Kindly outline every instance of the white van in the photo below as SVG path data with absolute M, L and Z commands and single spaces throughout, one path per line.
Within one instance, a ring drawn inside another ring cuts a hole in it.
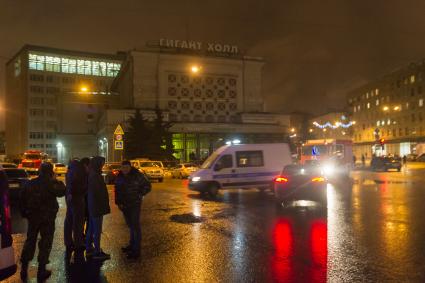
M 202 194 L 208 193 L 212 196 L 216 195 L 219 189 L 238 188 L 253 188 L 266 189 L 271 187 L 274 178 L 279 175 L 285 166 L 292 163 L 291 154 L 288 144 L 284 143 L 276 143 L 272 144 L 243 144 L 222 146 L 211 155 L 196 172 L 189 177 L 189 189 L 200 192 Z

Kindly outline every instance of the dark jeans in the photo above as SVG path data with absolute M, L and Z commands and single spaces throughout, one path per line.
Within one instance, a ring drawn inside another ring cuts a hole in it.
M 64 238 L 65 246 L 69 247 L 73 245 L 75 248 L 79 248 L 84 247 L 84 232 L 85 210 L 85 198 L 75 198 L 70 201 L 67 201 L 67 208 L 64 226 Z
M 141 240 L 140 214 L 141 206 L 140 204 L 139 204 L 132 207 L 124 208 L 123 211 L 124 216 L 126 223 L 130 230 L 130 242 L 129 244 L 133 252 L 138 253 L 140 252 Z
M 33 215 L 28 218 L 27 237 L 22 251 L 21 258 L 21 263 L 27 263 L 33 259 L 35 252 L 38 234 L 40 234 L 40 239 L 38 242 L 38 246 L 39 250 L 38 259 L 39 265 L 45 265 L 49 263 L 49 257 L 51 250 L 54 236 L 55 228 L 55 222 L 56 214 L 52 215 Z
M 103 221 L 103 216 L 99 216 L 101 217 L 89 217 L 89 221 L 88 230 L 86 236 L 86 249 L 90 249 L 92 247 L 92 243 L 94 246 L 94 252 L 97 253 L 101 252 L 101 248 L 100 246 L 102 229 Z

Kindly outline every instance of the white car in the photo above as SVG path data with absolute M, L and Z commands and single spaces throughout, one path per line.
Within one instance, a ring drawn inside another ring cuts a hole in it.
M 165 174 L 164 175 L 164 170 L 162 164 L 162 162 L 158 161 L 140 161 L 138 164 L 139 167 L 137 169 L 142 172 L 147 176 L 149 180 L 156 180 L 159 182 L 163 182 Z
M 199 167 L 192 163 L 184 163 L 176 166 L 171 172 L 172 178 L 179 178 L 181 179 L 189 177 L 192 173 L 196 172 L 199 168 Z
M 66 165 L 65 165 L 61 163 L 54 163 L 53 166 L 54 173 L 59 176 L 64 175 L 67 173 L 67 169 Z

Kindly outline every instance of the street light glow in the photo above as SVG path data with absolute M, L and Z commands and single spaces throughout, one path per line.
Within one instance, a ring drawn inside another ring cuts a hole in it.
M 199 72 L 201 68 L 200 66 L 194 65 L 191 67 L 191 72 L 195 74 L 198 73 L 199 73 Z
M 86 86 L 81 86 L 80 91 L 83 92 L 88 92 L 88 87 Z
M 388 106 L 384 106 L 383 109 L 383 111 L 388 111 L 389 109 L 389 107 Z

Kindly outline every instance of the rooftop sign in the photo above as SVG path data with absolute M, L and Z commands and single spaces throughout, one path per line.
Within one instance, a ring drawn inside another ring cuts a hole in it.
M 204 51 L 212 53 L 233 54 L 239 54 L 239 50 L 238 46 L 234 45 L 215 43 L 204 43 L 197 41 L 187 40 L 165 39 L 160 39 L 159 44 L 160 47 L 171 48 L 184 49 L 198 51 Z

